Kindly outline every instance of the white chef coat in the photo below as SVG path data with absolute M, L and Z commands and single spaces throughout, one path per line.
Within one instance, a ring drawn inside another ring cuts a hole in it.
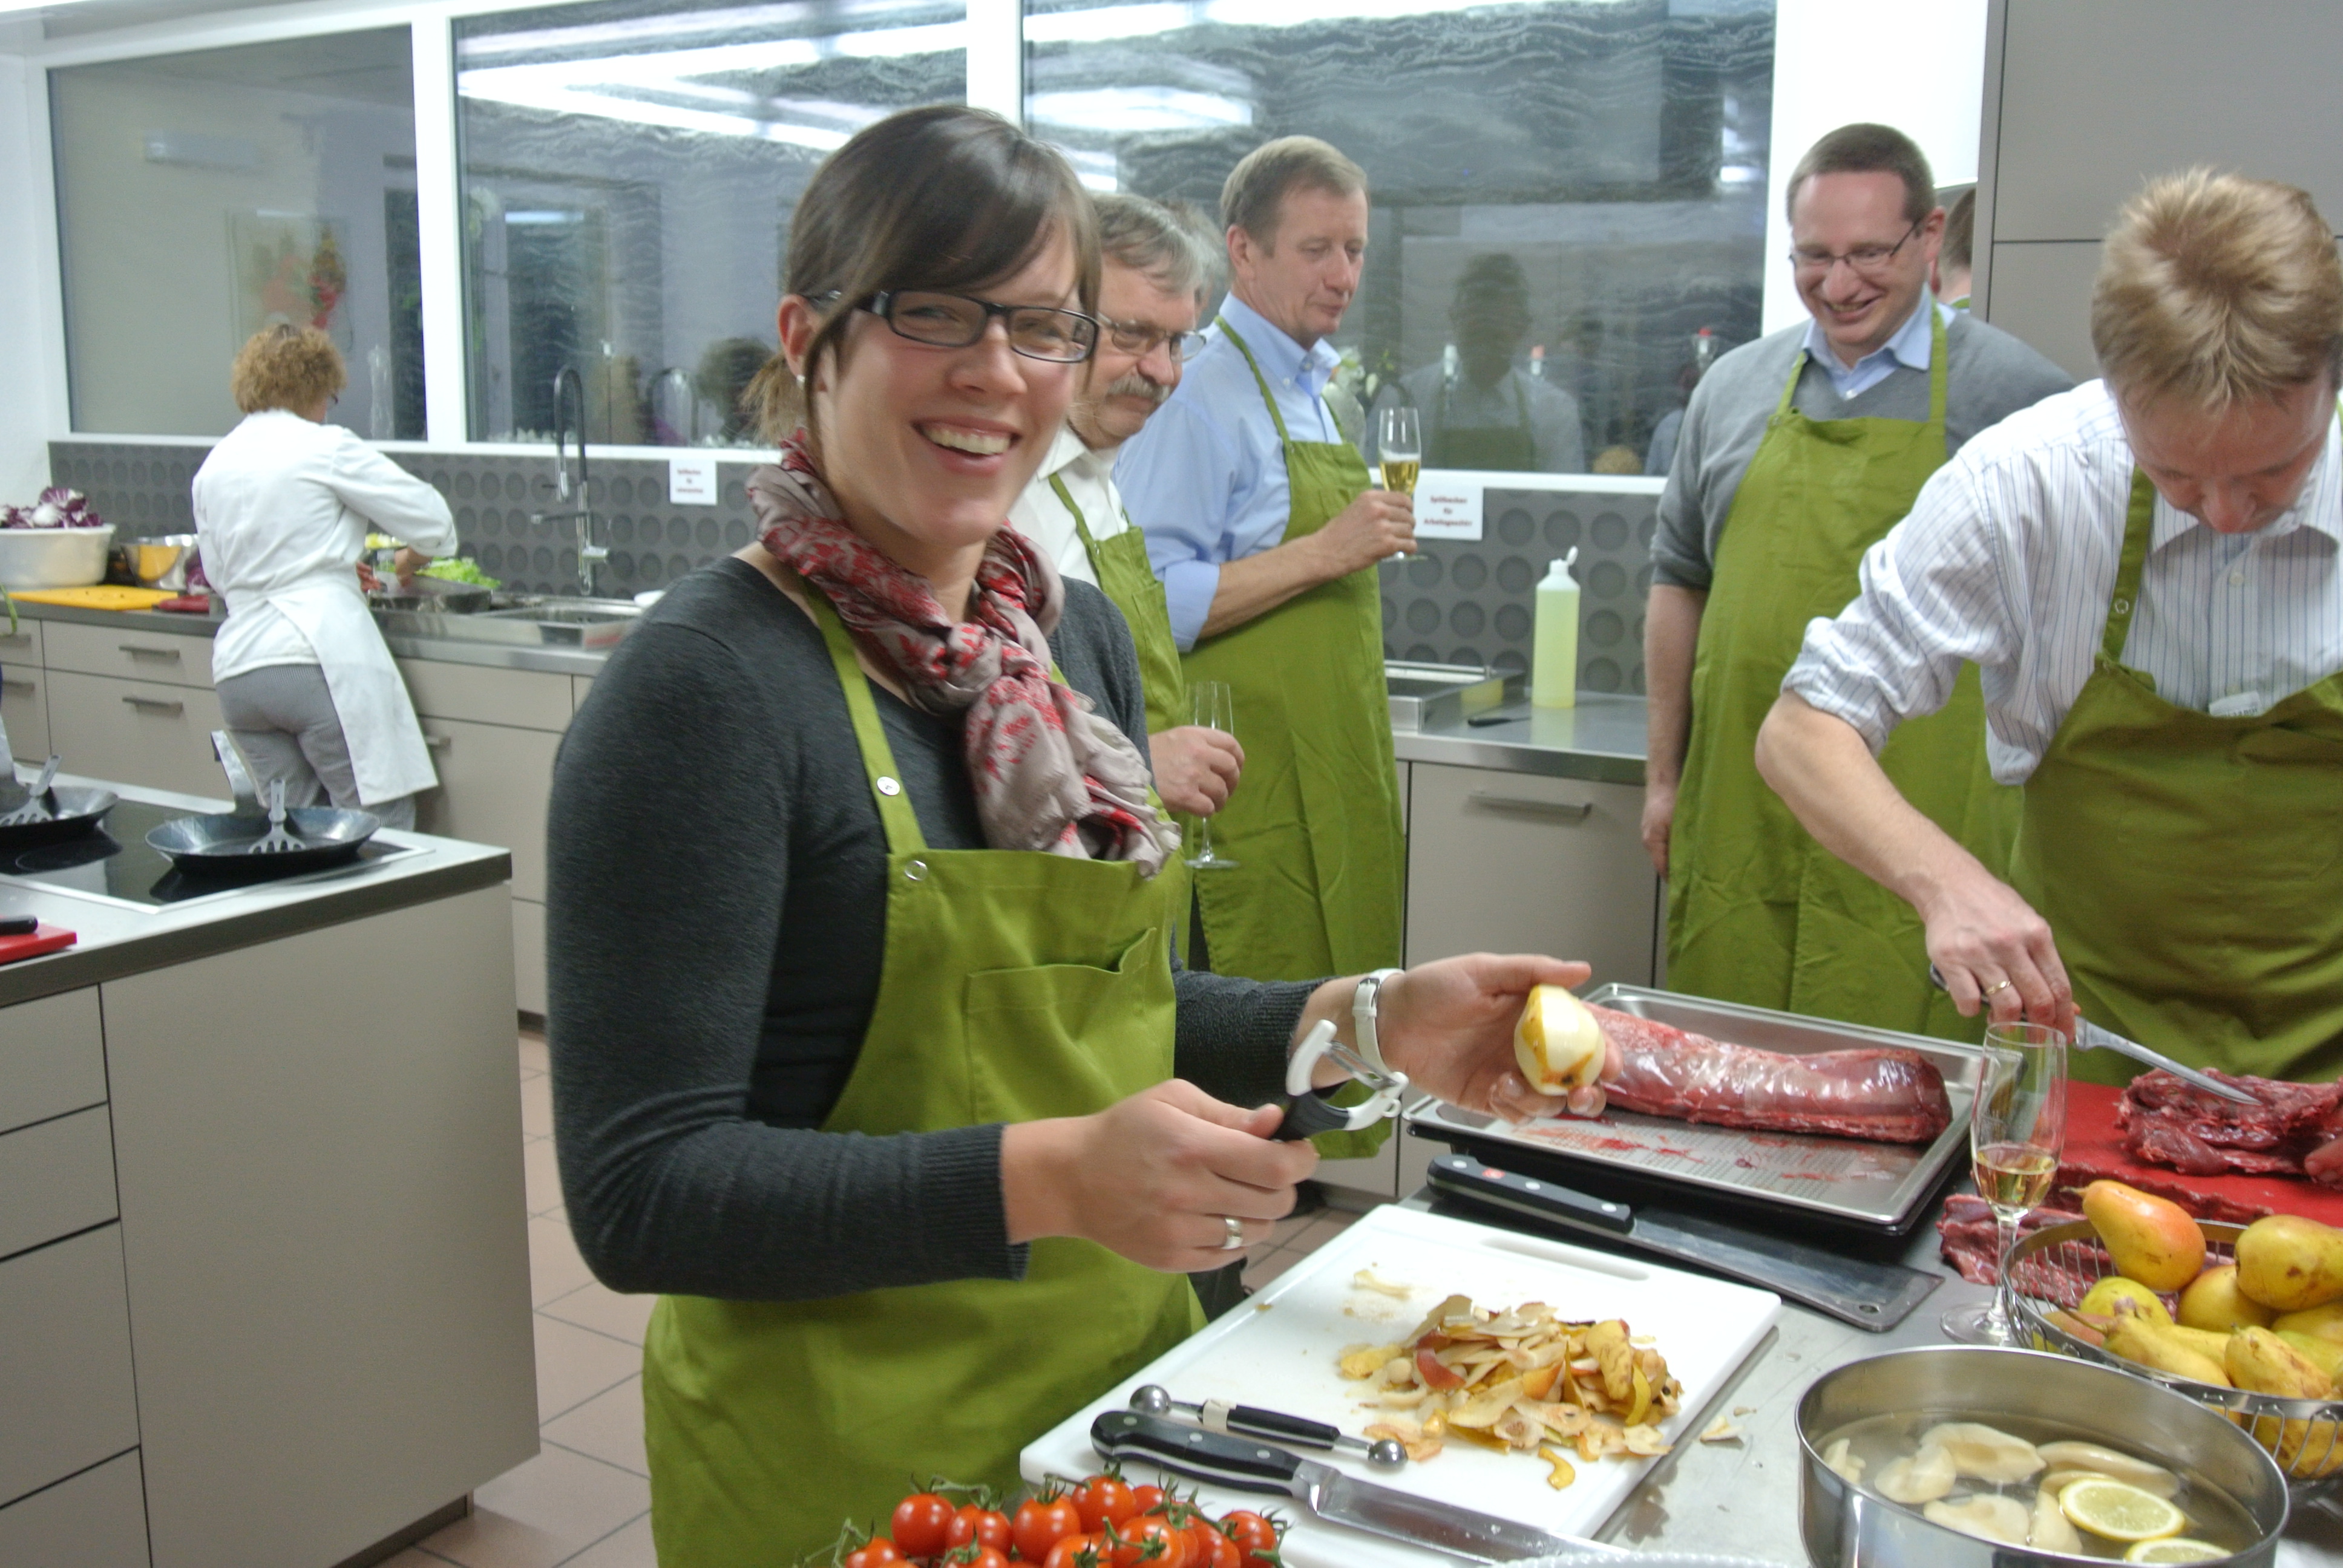
M 445 555 L 457 541 L 453 518 L 444 498 L 341 427 L 315 423 L 286 409 L 251 414 L 216 445 L 195 476 L 192 498 L 205 577 L 225 599 L 229 616 L 214 641 L 214 677 L 221 680 L 272 665 L 315 664 L 321 668 L 346 734 L 361 802 L 391 801 L 437 783 L 408 695 L 366 606 L 354 570 L 370 528 L 392 534 L 426 554 Z
M 1837 618 L 1814 619 L 1783 688 L 1852 725 L 1876 751 L 1896 724 L 1944 706 L 1963 659 L 1979 664 L 1992 775 L 2004 784 L 2023 784 L 2036 766 L 2095 665 L 2126 531 L 2135 463 L 2111 394 L 2096 380 L 2034 405 L 1975 437 L 1924 485 L 1911 512 L 1864 556 L 1859 594 Z M 2179 707 L 2227 716 L 2258 713 L 2343 667 L 2343 437 L 2334 421 L 2294 508 L 2251 534 L 2223 536 L 2156 497 L 2149 548 L 2122 662 L 2152 677 L 2157 694 Z
M 1011 508 L 1008 520 L 1057 566 L 1061 576 L 1097 585 L 1097 578 L 1071 514 L 1049 482 L 1053 476 L 1061 481 L 1078 507 L 1093 538 L 1101 543 L 1132 527 L 1113 478 L 1116 449 L 1092 452 L 1068 426 L 1061 428 L 1039 473 Z

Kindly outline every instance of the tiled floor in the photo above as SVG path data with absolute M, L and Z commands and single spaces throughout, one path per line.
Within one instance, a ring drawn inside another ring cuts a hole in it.
M 391 1568 L 653 1568 L 640 1392 L 640 1349 L 653 1298 L 615 1294 L 594 1282 L 570 1240 L 554 1163 L 546 1046 L 541 1037 L 524 1033 L 518 1041 L 541 1444 L 539 1455 L 478 1490 L 473 1514 L 389 1560 Z M 1269 1245 L 1253 1252 L 1243 1277 L 1249 1285 L 1263 1284 L 1349 1224 L 1356 1216 L 1322 1207 L 1279 1223 Z

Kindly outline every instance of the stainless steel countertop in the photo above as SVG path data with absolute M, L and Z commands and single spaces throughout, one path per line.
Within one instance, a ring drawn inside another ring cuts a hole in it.
M 512 859 L 506 849 L 387 829 L 379 836 L 384 841 L 420 850 L 317 879 L 258 884 L 225 896 L 150 910 L 0 876 L 0 915 L 32 914 L 77 933 L 76 945 L 56 953 L 0 966 L 0 1007 L 85 987 L 322 927 L 509 882 Z M 125 799 L 197 811 L 228 811 L 229 802 L 60 774 L 57 783 L 108 788 Z
M 1604 1542 L 1639 1551 L 1716 1553 L 1789 1565 L 1809 1562 L 1799 1533 L 1798 1502 L 1801 1465 L 1795 1422 L 1796 1403 L 1815 1377 L 1841 1365 L 1885 1352 L 1947 1342 L 1938 1325 L 1946 1311 L 1987 1298 L 1986 1288 L 1967 1284 L 1940 1261 L 1934 1213 L 1915 1232 L 1902 1262 L 1945 1276 L 1945 1282 L 1896 1329 L 1881 1334 L 1862 1331 L 1785 1301 L 1773 1332 L 1744 1364 L 1733 1383 L 1692 1423 L 1673 1451 L 1623 1503 L 1597 1535 Z M 2343 1516 L 2322 1504 L 2298 1509 L 2279 1548 L 2279 1568 L 2343 1564 Z M 1704 1444 L 1696 1437 L 1719 1413 L 1728 1416 L 1744 1435 L 1734 1441 Z M 1405 1205 L 1430 1209 L 1427 1191 L 1419 1191 Z M 1601 1241 L 1574 1234 L 1571 1243 L 1601 1250 Z M 1427 1552 L 1426 1568 L 1451 1562 Z
M 1477 726 L 1460 720 L 1393 735 L 1398 759 L 1642 786 L 1645 749 L 1645 702 L 1640 697 L 1589 693 L 1572 709 L 1534 709 L 1523 699 L 1478 717 L 1503 721 Z M 565 675 L 597 676 L 608 653 L 388 635 L 385 640 L 396 656 L 415 659 Z M 186 615 L 157 611 L 110 611 L 21 602 L 18 612 L 26 618 L 119 628 L 132 626 L 161 635 L 213 636 L 226 617 Z
M 1461 766 L 1641 786 L 1644 781 L 1647 705 L 1641 697 L 1584 693 L 1574 709 L 1537 709 L 1523 699 L 1478 716 L 1483 724 L 1459 719 L 1418 731 L 1394 731 L 1394 750 L 1400 760 Z

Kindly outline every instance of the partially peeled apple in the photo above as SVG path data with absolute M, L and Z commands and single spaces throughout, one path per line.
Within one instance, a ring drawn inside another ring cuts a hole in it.
M 1534 987 L 1514 1031 L 1513 1040 L 1519 1070 L 1532 1088 L 1544 1094 L 1567 1097 L 1570 1110 L 1579 1114 L 1598 1114 L 1601 1111 L 1599 1081 L 1606 1058 L 1606 1044 L 1598 1021 L 1583 1002 L 1564 986 L 1545 984 Z

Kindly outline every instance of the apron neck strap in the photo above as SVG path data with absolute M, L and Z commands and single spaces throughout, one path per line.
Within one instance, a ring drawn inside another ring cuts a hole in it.
M 1265 406 L 1270 413 L 1282 443 L 1290 443 L 1292 439 L 1265 377 L 1249 347 L 1224 317 L 1216 317 L 1215 323 L 1237 347 L 1245 359 L 1254 377 Z
M 830 602 L 816 587 L 799 578 L 838 673 L 870 785 L 882 822 L 890 856 L 918 853 L 926 849 L 925 840 L 885 734 L 867 676 L 858 660 L 854 641 Z
M 1091 558 L 1094 571 L 1097 568 L 1098 546 L 1087 526 L 1085 516 L 1058 473 L 1049 476 L 1049 484 L 1072 518 L 1078 535 L 1087 555 Z
M 1931 333 L 1931 357 L 1929 369 L 1930 399 L 1928 423 L 1940 428 L 1945 425 L 1948 381 L 1946 334 L 1942 316 L 1936 309 L 1933 303 L 1924 298 L 1922 307 L 1929 311 Z M 1776 418 L 1788 415 L 1793 409 L 1793 400 L 1805 367 L 1812 357 L 1808 349 L 1802 347 L 1793 365 L 1775 410 Z
M 2136 468 L 2134 472 L 2122 549 L 2100 648 L 2107 658 L 2119 662 L 2127 637 L 2152 533 L 2156 489 L 2147 476 Z

